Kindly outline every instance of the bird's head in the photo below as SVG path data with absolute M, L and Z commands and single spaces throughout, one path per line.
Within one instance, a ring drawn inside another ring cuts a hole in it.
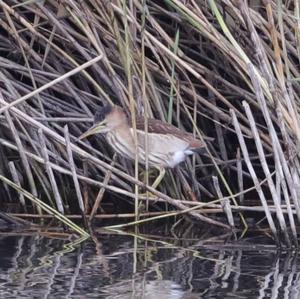
M 121 126 L 127 123 L 128 123 L 128 121 L 125 113 L 123 109 L 119 106 L 115 105 L 116 106 L 107 105 L 103 107 L 98 111 L 97 111 L 94 117 L 94 125 L 79 137 L 79 139 L 82 139 L 87 137 L 91 135 L 97 134 L 99 133 L 104 134 Z

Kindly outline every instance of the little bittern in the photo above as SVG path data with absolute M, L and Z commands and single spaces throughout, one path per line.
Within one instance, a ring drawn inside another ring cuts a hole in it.
M 201 141 L 194 138 L 192 134 L 183 131 L 171 125 L 155 119 L 148 119 L 148 165 L 159 169 L 160 173 L 151 187 L 155 188 L 159 185 L 165 173 L 165 168 L 172 168 L 181 162 L 185 160 L 187 156 L 204 149 L 204 145 Z M 126 115 L 123 109 L 118 106 L 105 106 L 95 114 L 94 125 L 87 131 L 79 137 L 81 139 L 97 133 L 105 134 L 106 139 L 115 151 L 127 158 L 135 160 L 135 153 L 136 149 L 134 139 L 134 134 L 131 121 Z M 145 165 L 146 134 L 144 129 L 145 119 L 140 116 L 136 118 L 136 126 L 138 153 L 139 162 Z

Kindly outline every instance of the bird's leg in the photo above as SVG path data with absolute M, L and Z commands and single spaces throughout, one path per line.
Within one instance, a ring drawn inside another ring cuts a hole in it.
M 152 188 L 156 189 L 162 180 L 164 176 L 166 171 L 165 172 L 165 168 L 161 167 L 155 167 L 159 170 L 159 174 L 151 186 Z M 140 194 L 141 196 L 156 197 L 155 195 L 148 191 L 144 192 L 146 193 L 142 193 Z
M 146 170 L 142 170 L 139 174 L 139 177 L 141 177 L 141 179 L 145 184 L 146 182 L 145 183 L 146 179 Z M 148 177 L 152 176 L 153 172 L 154 172 L 156 171 L 152 168 L 149 168 L 148 171 Z
M 157 188 L 157 187 L 160 183 L 165 175 L 165 168 L 161 167 L 157 167 L 158 171 L 159 169 L 159 174 L 158 176 L 153 183 L 151 187 L 155 189 Z

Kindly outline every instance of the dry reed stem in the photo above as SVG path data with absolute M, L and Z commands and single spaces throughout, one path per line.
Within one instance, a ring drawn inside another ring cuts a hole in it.
M 96 215 L 98 209 L 99 209 L 101 202 L 103 198 L 104 192 L 105 194 L 106 187 L 108 184 L 111 177 L 112 172 L 108 170 L 104 178 L 103 183 L 103 188 L 102 186 L 98 193 L 92 209 L 89 216 L 89 222 L 91 225 L 91 221 L 92 223 L 94 217 L 98 215 Z M 114 166 L 114 162 L 113 160 L 111 166 Z
M 5 112 L 5 116 L 9 126 L 15 139 L 16 145 L 17 145 L 20 156 L 22 162 L 30 185 L 31 191 L 34 196 L 37 196 L 37 190 L 33 176 L 29 162 L 24 152 L 24 148 L 22 144 L 22 142 L 16 129 L 14 125 L 11 117 L 9 111 Z M 41 210 L 39 208 L 38 210 L 39 214 L 41 214 Z
M 223 210 L 226 215 L 228 222 L 232 229 L 236 228 L 235 227 L 234 220 L 231 208 L 230 201 L 227 199 L 225 199 L 221 201 L 221 205 L 223 209 Z M 219 198 L 223 198 L 223 196 L 220 187 L 219 182 L 217 177 L 213 176 L 212 178 L 217 194 Z
M 82 70 L 87 67 L 98 61 L 102 58 L 102 54 L 92 59 L 80 66 L 76 67 L 76 68 L 46 84 L 30 93 L 18 99 L 11 103 L 10 103 L 4 107 L 0 108 L 0 113 L 7 110 L 13 106 L 14 106 L 28 99 L 37 94 L 38 94 L 44 90 L 48 89 L 48 88 L 57 83 L 58 83 Z
M 87 221 L 85 215 L 85 209 L 80 187 L 78 179 L 76 167 L 74 162 L 73 155 L 71 147 L 70 137 L 68 127 L 69 126 L 65 125 L 64 130 L 64 135 L 66 143 L 66 147 L 68 159 L 70 166 L 71 171 L 74 185 L 79 206 L 85 226 L 87 227 Z
M 255 185 L 263 207 L 264 207 L 265 213 L 271 230 L 276 240 L 278 236 L 276 228 L 271 214 L 263 191 L 260 185 L 254 168 L 249 158 L 249 154 L 243 137 L 241 133 L 241 130 L 236 116 L 233 110 L 232 112 L 233 124 L 236 130 L 242 152 L 246 162 L 246 164 L 251 175 L 253 181 Z M 288 241 L 289 240 L 286 230 L 286 240 Z
M 60 194 L 52 168 L 49 161 L 49 157 L 46 145 L 46 143 L 44 135 L 42 128 L 38 129 L 38 133 L 40 144 L 41 150 L 45 165 L 47 174 L 48 174 L 52 189 L 58 211 L 62 214 L 64 214 L 64 208 L 62 200 Z
M 21 187 L 20 179 L 19 178 L 14 162 L 10 161 L 8 164 L 12 177 L 15 184 Z M 27 212 L 26 203 L 23 194 L 19 193 L 19 199 L 21 204 L 23 208 L 25 213 Z
M 262 168 L 267 179 L 269 187 L 276 209 L 277 213 L 277 217 L 280 224 L 282 230 L 286 233 L 287 228 L 281 207 L 280 202 L 281 204 L 281 200 L 278 196 L 278 193 L 276 189 L 275 185 L 272 179 L 271 175 L 265 155 L 257 129 L 254 118 L 249 106 L 246 102 L 242 102 L 251 127 L 259 156 Z M 295 222 L 293 216 L 290 203 L 289 197 L 286 197 L 285 200 L 289 213 L 289 219 L 295 242 L 297 242 L 297 235 L 295 226 Z

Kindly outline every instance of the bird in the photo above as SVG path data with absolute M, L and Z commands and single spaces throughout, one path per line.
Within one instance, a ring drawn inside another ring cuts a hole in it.
M 148 165 L 159 170 L 159 174 L 151 186 L 155 190 L 162 180 L 165 174 L 166 168 L 173 168 L 177 165 L 185 160 L 187 156 L 194 154 L 196 152 L 200 153 L 205 150 L 205 145 L 201 140 L 197 139 L 190 133 L 184 131 L 170 124 L 157 119 L 147 118 L 148 127 L 147 134 L 145 131 L 145 118 L 142 116 L 136 116 L 136 128 L 137 148 L 135 145 L 135 137 L 131 119 L 126 114 L 124 109 L 120 106 L 107 104 L 99 109 L 94 116 L 94 125 L 79 137 L 80 140 L 89 136 L 96 134 L 103 134 L 110 145 L 115 151 L 122 156 L 131 160 L 135 160 L 136 156 L 136 147 L 138 150 L 138 162 L 145 165 L 146 163 L 146 141 L 148 137 Z

